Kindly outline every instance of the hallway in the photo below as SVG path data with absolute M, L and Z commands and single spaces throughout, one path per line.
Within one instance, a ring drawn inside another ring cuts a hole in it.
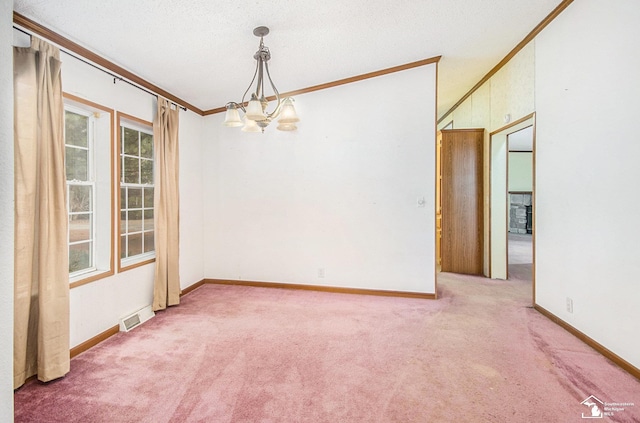
M 532 282 L 533 260 L 533 251 L 532 234 L 522 234 L 508 233 L 508 279 L 517 279 Z

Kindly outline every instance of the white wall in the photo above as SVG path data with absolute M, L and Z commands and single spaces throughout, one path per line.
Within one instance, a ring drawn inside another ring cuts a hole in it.
M 490 245 L 491 249 L 491 266 L 490 277 L 494 279 L 508 279 L 507 244 L 507 222 L 508 218 L 507 179 L 507 153 L 507 135 L 504 133 L 498 133 L 491 136 L 491 174 L 491 208 L 490 219 L 491 241 Z
M 206 182 L 203 178 L 203 169 L 205 164 L 202 153 L 203 142 L 207 142 L 204 132 L 204 122 L 202 116 L 189 112 L 181 111 L 179 124 L 180 154 L 180 257 L 179 265 L 180 269 L 181 285 L 183 289 L 197 282 L 201 281 L 204 277 L 204 268 L 203 255 L 205 246 L 203 233 L 204 209 L 203 193 Z
M 235 128 L 221 127 L 222 114 L 206 118 L 206 131 L 209 135 L 204 152 L 206 162 L 204 195 L 207 218 L 205 222 L 205 277 L 211 278 L 261 281 L 430 293 L 435 293 L 434 269 L 435 79 L 435 64 L 299 96 L 295 104 L 301 119 L 297 133 L 286 133 L 270 128 L 263 134 L 246 134 Z M 417 198 L 425 198 L 425 207 L 417 207 Z M 319 268 L 324 270 L 324 278 L 319 277 Z
M 70 342 L 73 347 L 117 324 L 120 318 L 151 303 L 154 264 L 149 264 L 71 289 L 70 296 L 71 330 Z M 180 250 L 181 284 L 183 288 L 203 279 L 202 253 L 203 247 L 202 229 L 202 162 L 201 157 L 202 117 L 191 112 L 180 111 L 180 147 L 181 229 Z M 114 83 L 112 77 L 65 54 L 61 54 L 62 64 L 63 91 L 150 122 L 156 114 L 156 98 L 123 82 Z
M 509 152 L 508 157 L 508 186 L 509 191 L 524 191 L 529 192 L 533 190 L 533 153 L 529 152 Z
M 634 42 L 625 45 L 625 40 L 640 40 L 640 9 L 636 0 L 583 0 L 572 4 L 536 38 L 536 204 L 536 275 L 537 303 L 640 369 L 640 243 L 640 222 L 637 218 L 640 202 L 638 194 L 640 145 L 637 133 L 637 120 L 640 113 L 640 52 Z M 566 312 L 566 297 L 573 298 L 573 313 Z
M 0 141 L 0 198 L 0 259 L 0 340 L 0 405 L 0 422 L 13 422 L 13 309 L 14 235 L 13 231 L 14 223 L 14 215 L 13 206 L 14 202 L 13 187 L 14 162 L 13 143 L 13 88 L 12 15 L 13 5 L 12 1 L 2 0 L 0 4 L 0 93 Z

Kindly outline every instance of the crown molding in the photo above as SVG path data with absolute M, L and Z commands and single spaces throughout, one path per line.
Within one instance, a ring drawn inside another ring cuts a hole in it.
M 392 67 L 359 75 L 313 86 L 280 94 L 280 98 L 289 97 L 321 90 L 364 80 L 409 69 L 439 62 L 442 56 L 434 56 L 436 57 L 429 58 Z M 208 115 L 220 113 L 225 111 L 227 107 L 223 106 L 217 108 L 204 111 L 204 116 Z M 276 96 L 271 96 L 266 99 L 271 102 L 276 99 Z
M 131 72 L 123 68 L 82 46 L 38 23 L 14 11 L 13 14 L 13 23 L 32 33 L 48 40 L 69 52 L 76 54 L 85 59 L 102 68 L 112 72 L 133 83 L 188 109 L 202 116 L 204 112 L 195 106 L 172 94 Z
M 548 15 L 519 43 L 493 68 L 475 85 L 464 95 L 444 114 L 437 120 L 438 125 L 442 122 L 456 109 L 477 90 L 494 75 L 501 69 L 519 52 L 571 4 L 574 0 L 564 0 Z

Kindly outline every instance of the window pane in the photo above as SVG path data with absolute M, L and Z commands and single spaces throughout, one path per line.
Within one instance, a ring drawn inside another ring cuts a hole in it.
M 123 146 L 123 150 L 124 154 L 136 156 L 140 155 L 139 154 L 139 141 L 138 136 L 139 132 L 135 130 L 123 127 L 123 139 L 124 137 Z
M 65 164 L 67 180 L 71 180 L 88 181 L 88 150 L 71 147 L 65 147 Z
M 128 209 L 141 208 L 142 208 L 142 189 L 140 188 L 129 188 L 128 191 Z
M 83 147 L 88 147 L 88 140 L 87 136 L 88 130 L 88 117 L 68 111 L 65 111 L 65 144 L 73 145 Z
M 69 246 L 69 272 L 73 272 L 89 268 L 91 267 L 91 241 L 86 243 L 77 244 Z
M 125 209 L 127 208 L 126 197 L 127 188 L 125 187 L 121 187 L 120 200 L 120 207 L 121 209 Z
M 140 156 L 146 158 L 153 159 L 153 139 L 152 135 L 144 133 L 140 133 Z
M 120 249 L 121 255 L 120 257 L 122 258 L 126 258 L 127 256 L 127 237 L 126 235 L 122 235 L 121 238 L 121 245 Z
M 152 209 L 150 210 L 145 210 L 144 213 L 144 230 L 146 231 L 155 229 L 154 228 L 154 210 Z
M 120 232 L 121 234 L 125 234 L 127 232 L 127 228 L 126 211 L 121 211 L 121 217 Z
M 153 177 L 153 161 L 149 160 L 141 159 L 141 184 L 153 184 L 154 180 Z
M 128 228 L 127 232 L 129 233 L 142 231 L 142 213 L 141 209 L 136 211 L 128 211 Z
M 128 249 L 127 256 L 130 257 L 137 255 L 142 254 L 142 232 L 137 234 L 131 235 L 128 236 Z
M 92 186 L 86 185 L 69 185 L 69 212 L 84 212 L 92 210 L 92 200 L 91 196 L 92 192 Z
M 135 184 L 140 183 L 139 172 L 139 159 L 135 158 L 128 157 L 124 157 L 124 169 L 123 167 L 124 178 L 123 179 L 125 183 L 130 183 Z
M 154 206 L 154 188 L 144 188 L 144 208 L 146 209 L 155 207 Z
M 69 242 L 86 241 L 91 240 L 92 236 L 91 217 L 92 215 L 88 213 L 86 214 L 81 214 L 73 215 L 69 217 Z
M 144 252 L 147 252 L 154 251 L 154 232 L 145 232 L 144 235 Z

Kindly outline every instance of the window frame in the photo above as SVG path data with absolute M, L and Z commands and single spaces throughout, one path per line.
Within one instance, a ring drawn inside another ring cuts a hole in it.
M 116 147 L 115 149 L 117 156 L 116 176 L 117 182 L 115 194 L 117 203 L 117 229 L 115 233 L 117 241 L 118 273 L 155 262 L 156 257 L 155 250 L 155 224 L 153 229 L 154 237 L 154 250 L 129 257 L 122 258 L 122 218 L 121 220 L 122 205 L 121 196 L 122 188 L 130 185 L 122 181 L 123 142 L 122 135 L 123 132 L 122 127 L 128 128 L 140 132 L 150 134 L 153 138 L 153 124 L 149 122 L 128 114 L 117 112 L 117 117 L 116 128 L 118 132 Z M 152 157 L 154 179 L 152 184 L 133 184 L 135 188 L 141 188 L 143 198 L 144 196 L 144 188 L 153 187 L 155 192 L 156 172 L 155 144 Z M 143 214 L 142 218 L 144 221 L 144 209 L 141 208 Z M 144 229 L 141 233 L 142 238 L 144 238 Z M 155 216 L 155 205 L 153 209 Z
M 88 146 L 89 152 L 88 165 L 91 182 L 76 182 L 75 185 L 89 185 L 93 186 L 92 195 L 92 226 L 91 231 L 93 267 L 69 274 L 69 287 L 73 288 L 114 275 L 114 262 L 113 245 L 114 235 L 113 214 L 114 206 L 113 161 L 114 137 L 113 131 L 115 110 L 65 92 L 63 96 L 65 116 L 67 110 L 73 113 L 80 114 L 90 117 L 92 134 L 88 137 Z M 96 163 L 96 145 L 99 135 L 101 140 L 106 140 L 108 145 L 100 148 L 109 151 L 108 175 L 98 175 Z M 102 119 L 101 113 L 108 113 L 108 123 L 100 124 L 100 131 L 107 132 L 106 126 L 108 126 L 108 134 L 99 134 L 96 119 Z M 98 219 L 109 222 L 109 228 L 105 230 L 98 230 Z M 108 195 L 103 192 L 104 188 L 99 191 L 98 186 L 108 185 Z M 70 184 L 66 183 L 67 196 Z M 108 198 L 108 201 L 99 200 L 99 198 Z M 68 208 L 66 214 L 71 215 Z M 69 247 L 70 242 L 68 237 L 67 243 Z M 66 138 L 65 140 L 65 156 L 66 152 Z M 69 200 L 67 197 L 67 208 Z

